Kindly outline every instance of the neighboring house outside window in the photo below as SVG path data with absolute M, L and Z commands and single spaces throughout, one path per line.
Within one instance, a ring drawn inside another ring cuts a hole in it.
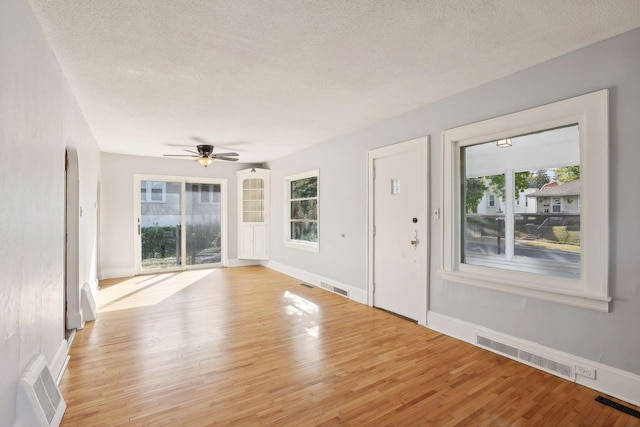
M 180 210 L 181 200 L 180 194 L 181 190 L 181 186 L 180 182 L 168 181 L 140 180 L 140 199 L 142 222 L 143 227 L 154 226 L 171 226 L 180 222 L 179 216 L 172 215 Z
M 315 252 L 319 252 L 319 170 L 316 169 L 311 171 L 286 177 L 285 182 L 286 207 L 285 242 L 286 246 Z
M 166 203 L 166 182 L 162 181 L 152 181 L 142 180 L 140 189 L 141 193 L 141 202 L 152 203 Z
M 216 188 L 214 184 L 193 184 L 198 186 L 199 199 L 199 203 L 204 204 L 213 204 L 215 199 L 214 194 L 214 189 Z M 217 190 L 219 193 L 219 188 Z
M 477 207 L 477 214 L 489 215 L 504 212 L 506 211 L 505 203 L 498 197 L 497 197 L 488 190 L 484 193 L 483 197 Z M 535 198 L 530 198 L 528 195 L 539 190 L 535 188 L 528 188 L 521 192 L 515 202 L 515 213 L 535 213 L 536 211 Z
M 528 194 L 527 197 L 537 200 L 537 213 L 551 213 L 580 214 L 580 180 L 575 180 L 562 184 L 554 181 L 546 185 L 538 191 Z
M 535 198 L 531 199 L 532 202 L 530 203 L 530 196 L 528 195 L 538 190 L 535 188 L 527 188 L 518 195 L 520 196 L 516 199 L 516 203 L 515 212 L 518 213 L 535 213 L 536 211 Z

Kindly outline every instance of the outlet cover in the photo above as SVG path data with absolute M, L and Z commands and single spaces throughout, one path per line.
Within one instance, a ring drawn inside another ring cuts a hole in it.
M 586 365 L 576 365 L 575 367 L 575 371 L 576 375 L 578 375 L 595 380 L 596 378 L 596 369 L 593 367 Z

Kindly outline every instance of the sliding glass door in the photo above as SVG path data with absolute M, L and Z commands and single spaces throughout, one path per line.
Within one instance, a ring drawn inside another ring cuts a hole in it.
M 222 217 L 221 202 L 221 185 L 210 183 L 186 183 L 186 265 L 195 265 L 220 263 L 222 254 L 221 247 L 221 236 L 222 232 L 221 221 Z
M 181 266 L 181 198 L 181 183 L 175 181 L 141 180 L 139 185 L 140 197 L 139 235 L 141 247 L 140 260 L 141 270 L 152 270 L 176 268 Z
M 136 269 L 138 273 L 162 271 L 180 270 L 194 266 L 210 266 L 223 265 L 226 261 L 226 225 L 224 208 L 226 204 L 226 180 L 212 179 L 137 175 L 134 177 L 136 192 Z

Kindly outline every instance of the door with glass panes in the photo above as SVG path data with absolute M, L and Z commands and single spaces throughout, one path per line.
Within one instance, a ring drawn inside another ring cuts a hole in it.
M 138 189 L 136 207 L 136 269 L 138 273 L 179 270 L 191 267 L 222 265 L 226 259 L 226 249 L 224 208 L 226 180 L 172 178 L 160 176 L 135 175 L 135 184 Z
M 238 259 L 266 260 L 269 258 L 268 219 L 269 183 L 270 171 L 265 169 L 252 168 L 237 172 L 239 201 L 238 208 L 239 215 L 238 222 Z

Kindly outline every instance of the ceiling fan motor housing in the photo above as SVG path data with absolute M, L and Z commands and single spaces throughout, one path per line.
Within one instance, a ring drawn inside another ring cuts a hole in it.
M 211 145 L 197 145 L 197 149 L 199 153 L 203 156 L 208 157 L 212 154 L 213 150 L 214 147 Z

